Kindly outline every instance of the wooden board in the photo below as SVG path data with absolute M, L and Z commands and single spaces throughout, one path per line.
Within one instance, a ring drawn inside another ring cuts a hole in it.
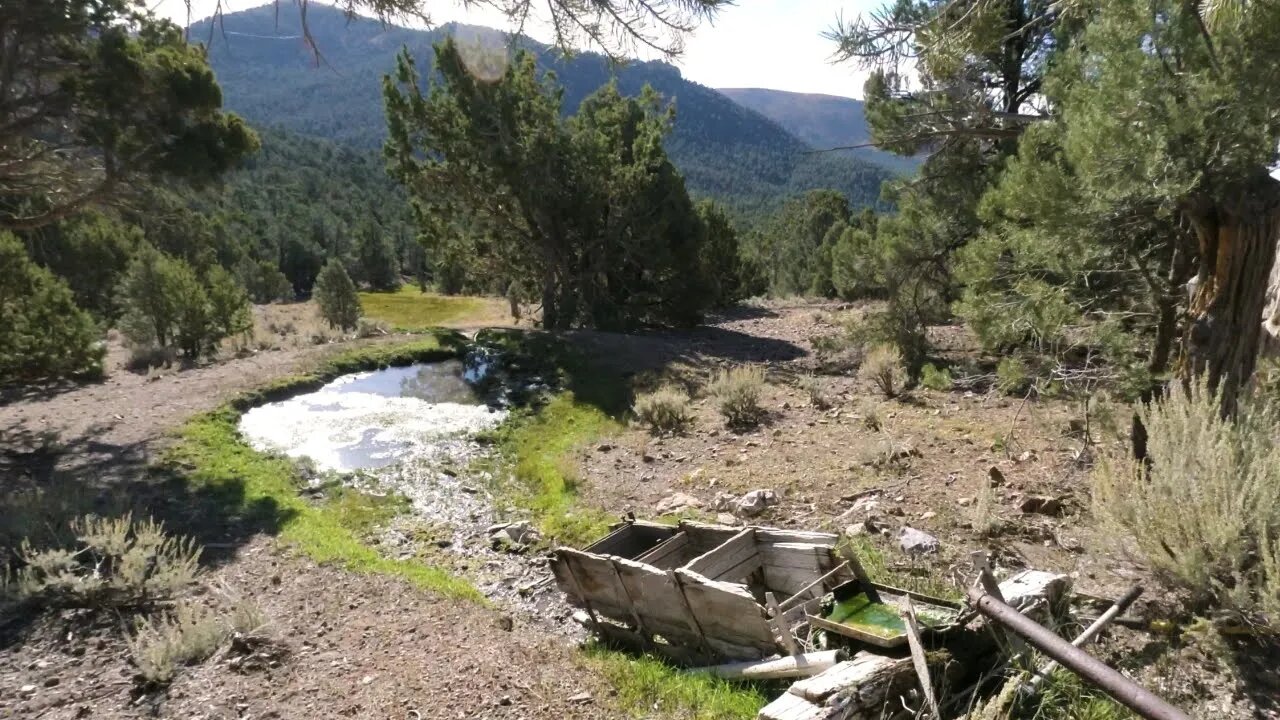
M 808 543 L 777 543 L 771 544 L 757 543 L 763 569 L 764 581 L 767 588 L 788 597 L 793 596 L 815 580 L 830 570 L 834 565 L 830 549 L 824 546 Z M 817 588 L 807 593 L 818 597 Z
M 743 528 L 705 523 L 689 520 L 679 522 L 679 529 L 687 534 L 694 552 L 699 555 L 707 552 L 724 543 L 739 533 Z
M 637 562 L 645 563 L 660 569 L 670 569 L 684 565 L 691 556 L 691 551 L 687 533 L 680 531 L 636 559 Z
M 680 576 L 685 596 L 706 637 L 720 638 L 733 643 L 757 648 L 765 654 L 777 651 L 777 644 L 766 618 L 764 608 L 757 603 L 745 585 L 710 580 L 696 573 L 683 569 L 674 571 Z
M 677 533 L 677 527 L 648 523 L 634 522 L 622 525 L 608 535 L 584 549 L 585 552 L 601 555 L 614 555 L 633 560 Z
M 861 708 L 870 708 L 872 704 L 883 700 L 888 688 L 898 684 L 900 675 L 910 679 L 912 667 L 910 658 L 892 658 L 867 652 L 858 652 L 855 656 L 816 676 L 795 682 L 786 693 L 798 696 L 816 705 L 828 704 L 839 695 L 854 699 Z
M 698 573 L 712 580 L 736 581 L 745 577 L 759 567 L 761 562 L 756 546 L 753 528 L 746 528 L 715 548 L 695 558 L 684 566 L 685 569 Z
M 821 706 L 812 704 L 803 698 L 789 693 L 784 693 L 761 710 L 757 716 L 757 720 L 828 720 L 835 717 L 830 710 Z
M 766 527 L 756 527 L 758 542 L 767 544 L 786 543 L 800 543 L 815 544 L 830 548 L 834 548 L 839 539 L 838 535 L 820 532 L 792 530 Z

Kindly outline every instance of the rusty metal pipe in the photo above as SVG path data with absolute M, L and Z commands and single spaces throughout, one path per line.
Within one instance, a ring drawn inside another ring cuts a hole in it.
M 1097 686 L 1114 699 L 1148 720 L 1190 720 L 1186 714 L 1099 660 L 1069 643 L 978 586 L 968 590 L 968 600 L 978 612 L 1008 628 L 1054 660 Z

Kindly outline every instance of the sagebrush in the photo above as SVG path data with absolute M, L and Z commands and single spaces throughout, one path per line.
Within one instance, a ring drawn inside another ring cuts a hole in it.
M 634 411 L 638 419 L 654 433 L 668 433 L 681 431 L 692 422 L 692 415 L 689 405 L 689 397 L 682 389 L 667 384 L 652 392 L 639 395 L 634 403 Z
M 859 372 L 859 377 L 864 380 L 872 382 L 886 398 L 895 397 L 898 393 L 905 374 L 901 352 L 895 346 L 887 344 L 881 344 L 874 347 L 867 353 Z
M 1093 475 L 1095 513 L 1106 523 L 1131 535 L 1144 559 L 1167 580 L 1189 592 L 1194 610 L 1217 605 L 1269 613 L 1273 623 L 1280 614 L 1280 452 L 1276 438 L 1276 412 L 1259 403 L 1245 404 L 1234 419 L 1222 419 L 1218 396 L 1199 383 L 1185 389 L 1175 382 L 1166 397 L 1138 411 L 1148 433 L 1148 464 L 1126 458 L 1102 457 Z
M 739 367 L 717 374 L 709 387 L 710 394 L 716 399 L 720 412 L 730 427 L 739 428 L 747 428 L 757 426 L 767 414 L 759 402 L 764 383 L 764 371 L 758 367 Z
M 202 606 L 184 601 L 176 604 L 172 610 L 159 615 L 140 619 L 127 640 L 132 660 L 144 680 L 158 684 L 170 682 L 180 666 L 198 662 L 210 657 L 230 635 L 230 628 L 216 613 Z
M 826 410 L 832 407 L 832 400 L 826 383 L 816 376 L 812 376 L 805 378 L 802 382 L 802 387 L 808 395 L 810 405 L 816 409 L 821 410 Z
M 10 600 L 35 602 L 43 606 L 102 608 L 145 605 L 174 598 L 194 581 L 198 575 L 200 548 L 190 539 L 168 535 L 161 525 L 150 520 L 135 521 L 128 514 L 114 519 L 90 515 L 79 517 L 69 522 L 63 535 L 66 541 L 51 547 L 35 548 L 30 540 L 23 540 L 17 554 L 17 566 L 6 571 L 4 590 Z

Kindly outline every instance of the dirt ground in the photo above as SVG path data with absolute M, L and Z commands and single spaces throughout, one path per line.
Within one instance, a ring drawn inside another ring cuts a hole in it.
M 1003 570 L 1032 566 L 1071 574 L 1079 592 L 1114 598 L 1138 581 L 1149 589 L 1135 615 L 1159 612 L 1170 603 L 1119 541 L 1094 529 L 1088 515 L 1086 447 L 1071 425 L 1080 409 L 1065 401 L 1025 401 L 988 392 L 915 390 L 894 400 L 877 397 L 870 386 L 848 375 L 818 375 L 832 406 L 815 408 L 801 383 L 817 371 L 811 339 L 836 332 L 841 309 L 833 305 L 776 305 L 739 311 L 694 330 L 632 334 L 578 333 L 573 339 L 647 384 L 669 377 L 696 389 L 717 369 L 748 362 L 766 367 L 768 422 L 741 435 L 726 429 L 710 399 L 697 396 L 695 425 L 681 437 L 654 438 L 638 427 L 578 451 L 582 501 L 616 514 L 657 515 L 657 505 L 677 492 L 695 497 L 704 516 L 716 517 L 716 494 L 774 489 L 781 501 L 753 523 L 840 531 L 860 523 L 891 562 L 913 570 L 895 551 L 899 529 L 909 526 L 931 533 L 941 541 L 929 573 L 943 577 L 965 573 L 973 550 L 987 550 Z M 611 717 L 608 686 L 590 672 L 566 641 L 507 611 L 439 600 L 390 579 L 352 575 L 292 556 L 261 536 L 214 570 L 208 584 L 248 593 L 261 604 L 286 652 L 274 667 L 243 673 L 229 671 L 229 658 L 219 657 L 184 673 L 161 704 L 154 695 L 136 696 L 120 635 L 75 618 L 51 617 L 0 647 L 0 717 L 261 717 L 534 718 Z M 54 434 L 65 454 L 53 470 L 111 478 L 139 471 L 171 430 L 189 417 L 274 377 L 299 371 L 337 345 L 272 349 L 197 368 L 136 374 L 122 368 L 118 349 L 108 379 L 100 384 L 35 390 L 2 399 L 0 417 L 0 473 L 16 471 L 2 463 Z M 1280 695 L 1275 674 L 1261 665 L 1246 687 L 1231 680 L 1220 651 L 1141 633 L 1125 633 L 1103 645 L 1102 652 L 1199 716 L 1278 717 L 1266 698 Z M 1050 512 L 1024 512 L 1028 498 L 1051 498 L 1061 507 Z M 1243 655 L 1246 665 L 1277 651 L 1261 646 Z M 976 526 L 999 526 L 992 538 L 979 537 Z M 980 513 L 978 497 L 989 491 L 990 509 Z M 867 426 L 868 415 L 879 418 L 880 430 Z M 504 617 L 513 617 L 514 630 L 503 630 Z M 948 350 L 967 352 L 958 340 Z

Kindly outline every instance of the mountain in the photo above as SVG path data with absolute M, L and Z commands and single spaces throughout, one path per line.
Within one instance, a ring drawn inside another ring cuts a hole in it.
M 720 92 L 746 108 L 753 110 L 776 122 L 788 131 L 814 148 L 821 149 L 852 146 L 869 142 L 870 138 L 863 114 L 863 103 L 856 99 L 820 94 L 809 94 L 758 88 L 721 88 Z M 855 157 L 908 174 L 920 165 L 921 159 L 901 156 L 871 147 L 842 151 Z
M 404 28 L 357 17 L 349 20 L 345 14 L 327 5 L 312 4 L 307 11 L 307 23 L 320 57 L 305 44 L 297 12 L 277 12 L 269 6 L 229 14 L 213 26 L 207 21 L 191 26 L 190 38 L 208 45 L 210 62 L 222 86 L 226 106 L 256 125 L 280 127 L 371 151 L 379 148 L 386 133 L 380 79 L 395 68 L 395 54 L 407 47 L 426 77 L 433 57 L 432 45 L 452 33 L 502 48 L 507 36 L 490 29 L 451 24 L 428 31 Z M 541 66 L 555 73 L 564 90 L 564 112 L 573 112 L 584 98 L 615 76 L 623 93 L 636 95 L 647 82 L 676 105 L 677 118 L 667 145 L 670 156 L 684 174 L 691 192 L 723 199 L 742 214 L 756 215 L 805 190 L 830 187 L 844 192 L 855 207 L 876 204 L 882 181 L 894 173 L 860 158 L 810 153 L 811 148 L 771 119 L 741 106 L 713 89 L 685 80 L 674 66 L 658 62 L 636 62 L 614 69 L 603 56 L 583 52 L 567 59 L 543 45 L 521 38 L 518 43 L 536 53 Z

